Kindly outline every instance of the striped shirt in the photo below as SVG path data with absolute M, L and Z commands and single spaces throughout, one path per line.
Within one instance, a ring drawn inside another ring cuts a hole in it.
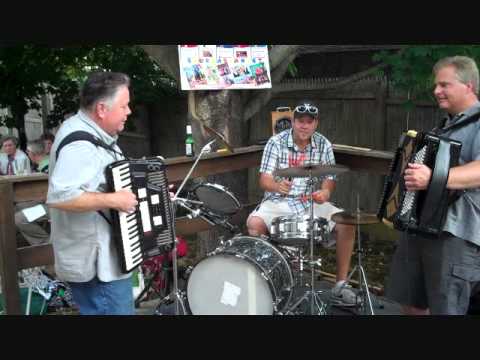
M 316 131 L 311 137 L 311 141 L 302 151 L 294 142 L 292 129 L 288 129 L 270 138 L 265 147 L 259 172 L 273 175 L 274 170 L 309 165 L 335 165 L 335 160 L 332 146 L 328 139 Z M 308 183 L 308 178 L 292 178 L 292 186 L 288 195 L 286 196 L 279 193 L 270 192 L 266 192 L 262 201 L 270 200 L 277 202 L 287 199 L 288 205 L 295 214 L 302 215 L 309 207 L 309 203 L 302 198 L 303 195 L 309 194 Z M 320 188 L 321 182 L 326 179 L 335 180 L 335 176 L 321 176 L 314 182 L 315 190 Z M 282 178 L 276 178 L 278 182 Z

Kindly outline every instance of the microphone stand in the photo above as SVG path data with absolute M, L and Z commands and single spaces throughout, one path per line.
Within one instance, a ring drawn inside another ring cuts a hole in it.
M 183 301 L 182 297 L 178 289 L 178 277 L 177 254 L 177 243 L 175 227 L 176 208 L 178 204 L 185 206 L 183 199 L 178 198 L 178 195 L 185 185 L 202 156 L 203 155 L 211 151 L 211 146 L 216 140 L 214 139 L 205 145 L 202 149 L 195 162 L 182 183 L 173 198 L 171 202 L 171 206 L 173 222 L 173 227 L 172 225 L 174 240 L 174 245 L 172 251 L 173 282 L 173 294 L 175 305 L 175 315 L 179 315 L 179 305 L 183 306 L 182 307 L 182 314 L 185 315 L 186 313 L 185 305 Z

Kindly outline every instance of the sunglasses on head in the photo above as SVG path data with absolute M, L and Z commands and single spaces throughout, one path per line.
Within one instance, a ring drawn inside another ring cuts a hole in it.
M 312 105 L 308 104 L 302 104 L 304 105 L 300 105 L 295 108 L 294 112 L 301 113 L 307 113 L 317 115 L 318 113 L 318 108 Z

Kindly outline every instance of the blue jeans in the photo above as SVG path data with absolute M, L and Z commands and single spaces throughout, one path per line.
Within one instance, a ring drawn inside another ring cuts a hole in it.
M 102 282 L 96 277 L 89 282 L 81 283 L 69 282 L 72 292 L 74 302 L 79 306 L 81 315 L 134 315 L 135 313 L 131 278 L 108 282 Z

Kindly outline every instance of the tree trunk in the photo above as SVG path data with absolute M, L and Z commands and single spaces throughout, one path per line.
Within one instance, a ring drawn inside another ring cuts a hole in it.
M 192 125 L 193 134 L 195 142 L 195 152 L 198 154 L 202 148 L 212 137 L 203 129 L 202 124 L 207 125 L 222 134 L 233 148 L 247 145 L 248 128 L 245 122 L 263 107 L 272 96 L 272 91 L 222 90 L 220 91 L 190 91 L 188 104 L 189 110 L 189 120 Z M 272 83 L 279 82 L 287 70 L 288 64 L 292 62 L 298 54 L 300 45 L 276 45 L 270 48 L 270 66 Z M 179 82 L 179 67 L 177 46 L 171 45 L 140 45 L 144 50 L 157 61 L 159 65 Z M 227 174 L 207 177 L 206 181 L 226 186 L 242 204 L 246 204 L 248 197 L 248 169 Z M 206 253 L 217 245 L 218 238 L 214 236 L 209 236 L 202 234 L 198 237 L 202 244 L 197 247 Z
M 25 116 L 28 110 L 26 104 L 20 103 L 11 106 L 11 110 L 15 125 L 18 131 L 19 135 L 19 147 L 22 151 L 26 151 L 27 138 L 25 128 Z
M 232 91 L 225 90 L 221 91 L 197 91 L 190 95 L 194 97 L 189 106 L 190 120 L 192 124 L 194 138 L 196 146 L 195 150 L 197 155 L 207 142 L 214 138 L 204 130 L 202 124 L 209 126 L 224 136 L 226 140 L 233 148 L 245 146 L 247 141 L 247 130 L 242 121 L 243 114 L 244 102 L 242 95 L 242 91 Z M 224 186 L 238 199 L 241 204 L 245 204 L 248 199 L 248 170 L 242 170 L 229 173 L 209 176 L 205 179 L 206 182 L 218 184 Z M 198 249 L 203 252 L 207 252 L 211 251 L 218 245 L 219 237 L 223 232 L 222 229 L 217 229 L 213 236 L 207 232 L 199 234 L 199 240 L 201 244 Z M 222 148 L 222 144 L 217 141 L 212 148 L 216 149 Z M 197 254 L 198 257 L 206 254 Z

